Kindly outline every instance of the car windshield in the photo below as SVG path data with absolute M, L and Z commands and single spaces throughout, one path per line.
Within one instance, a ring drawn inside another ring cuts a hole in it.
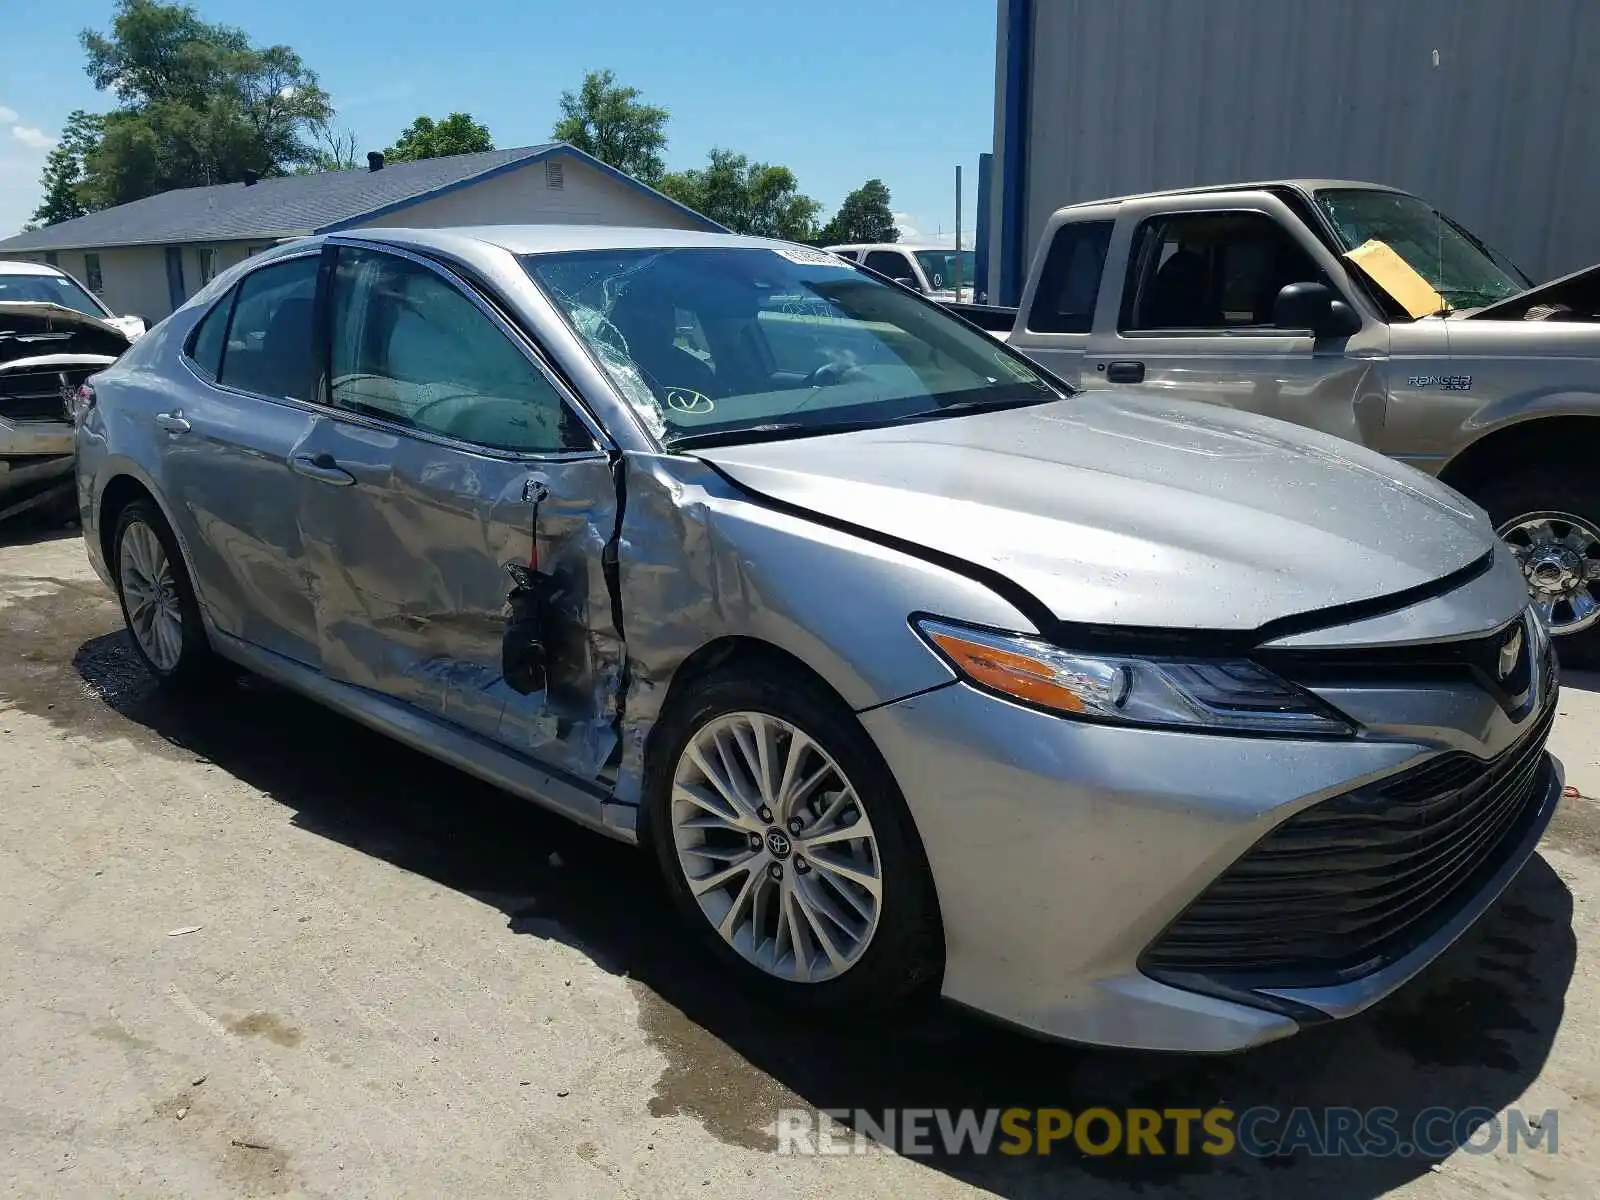
M 42 274 L 0 274 L 0 302 L 42 302 L 56 304 L 84 314 L 103 319 L 107 316 L 106 310 L 74 280 L 64 275 Z
M 930 285 L 935 289 L 949 289 L 958 286 L 969 287 L 974 283 L 974 251 L 936 250 L 921 250 L 914 253 Z
M 823 251 L 776 244 L 770 247 L 705 246 L 664 249 L 612 249 L 522 256 L 524 267 L 560 310 L 655 435 L 667 446 L 800 435 L 942 416 L 972 409 L 1047 402 L 1063 395 L 1017 354 L 903 289 L 883 283 Z
M 1415 196 L 1376 189 L 1320 189 L 1315 195 L 1317 203 L 1332 225 L 1347 252 L 1374 241 L 1386 244 L 1452 308 L 1476 308 L 1499 301 L 1526 289 L 1532 284 L 1520 270 L 1465 229 Z

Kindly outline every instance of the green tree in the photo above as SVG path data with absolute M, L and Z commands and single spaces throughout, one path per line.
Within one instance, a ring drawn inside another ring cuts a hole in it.
M 752 162 L 744 155 L 720 148 L 710 151 L 707 167 L 666 174 L 658 187 L 669 196 L 737 233 L 802 241 L 811 240 L 816 232 L 815 219 L 822 206 L 799 191 L 797 179 L 788 167 Z
M 418 116 L 391 146 L 384 151 L 385 158 L 392 162 L 401 162 L 491 150 L 495 148 L 487 126 L 477 122 L 468 113 L 454 112 L 437 123 L 425 115 Z
M 587 71 L 578 92 L 564 91 L 560 98 L 561 117 L 554 125 L 553 136 L 648 184 L 655 185 L 664 175 L 665 126 L 669 115 L 666 109 L 641 103 L 639 89 L 619 85 L 612 70 Z
M 817 235 L 819 244 L 828 245 L 897 242 L 900 234 L 893 221 L 890 191 L 881 180 L 873 178 L 848 194 L 833 217 Z
M 32 215 L 31 224 L 35 227 L 53 224 L 80 216 L 87 212 L 81 192 L 84 175 L 84 158 L 98 142 L 103 130 L 103 117 L 76 109 L 69 115 L 57 144 L 49 153 L 41 177 L 42 202 Z
M 279 175 L 320 160 L 310 135 L 332 118 L 331 106 L 315 75 L 287 45 L 256 47 L 242 29 L 202 22 L 192 7 L 147 0 L 118 0 L 109 34 L 86 29 L 81 36 L 91 81 L 117 98 L 121 107 L 105 116 L 101 140 L 83 153 L 84 177 L 78 193 L 87 207 L 105 207 L 173 188 Z

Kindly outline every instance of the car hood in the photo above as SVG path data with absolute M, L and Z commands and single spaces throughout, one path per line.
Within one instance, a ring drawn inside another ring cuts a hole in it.
M 1210 406 L 1126 393 L 1090 393 L 1042 406 L 913 423 L 854 433 L 699 450 L 695 453 L 752 492 L 1001 573 L 1064 621 L 1183 630 L 1252 630 L 1280 618 L 1382 597 L 1437 580 L 1482 558 L 1495 541 L 1483 511 L 1433 479 L 1349 442 L 1266 418 Z
M 1491 304 L 1462 314 L 1461 319 L 1474 320 L 1561 320 L 1594 321 L 1600 318 L 1600 263 L 1535 286 Z
M 95 356 L 116 359 L 132 342 L 129 334 L 104 320 L 49 302 L 0 302 L 0 365 L 49 355 Z

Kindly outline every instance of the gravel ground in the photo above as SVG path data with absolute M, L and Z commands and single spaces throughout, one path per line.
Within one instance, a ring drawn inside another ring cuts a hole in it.
M 1600 813 L 1590 799 L 1567 800 L 1540 854 L 1481 925 L 1419 980 L 1364 1017 L 1226 1060 L 1144 1056 L 1040 1044 L 945 1010 L 848 1033 L 766 1010 L 728 989 L 671 917 L 641 855 L 580 830 L 257 680 L 203 704 L 156 698 L 125 644 L 119 616 L 73 536 L 13 530 L 0 547 L 0 1009 L 9 1065 L 0 1084 L 0 1172 L 7 1194 L 33 1196 L 788 1196 L 1125 1195 L 1355 1197 L 1393 1193 L 1416 1197 L 1600 1195 L 1597 896 Z M 1560 1112 L 1558 1152 L 1457 1152 L 1446 1158 L 1183 1158 L 796 1156 L 775 1154 L 771 1125 L 779 1107 L 1206 1106 L 1391 1105 L 1405 1117 L 1431 1105 Z M 1554 742 L 1580 792 L 1600 797 L 1600 694 L 1578 679 L 1566 689 Z

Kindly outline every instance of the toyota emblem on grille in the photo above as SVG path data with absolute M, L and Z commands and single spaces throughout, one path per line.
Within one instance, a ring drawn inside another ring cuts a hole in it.
M 1522 653 L 1523 645 L 1523 636 L 1521 628 L 1515 628 L 1499 649 L 1497 665 L 1497 679 L 1501 682 L 1506 682 L 1516 670 Z

